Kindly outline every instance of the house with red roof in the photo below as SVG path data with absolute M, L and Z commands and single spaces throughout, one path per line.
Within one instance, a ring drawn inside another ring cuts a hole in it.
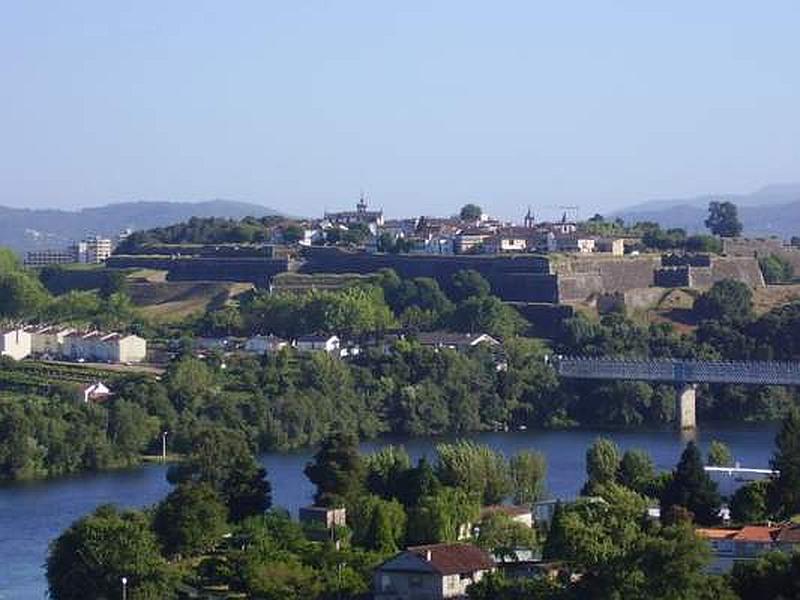
M 777 551 L 792 553 L 800 549 L 800 525 L 792 523 L 783 524 L 747 525 L 740 528 L 699 528 L 695 530 L 697 536 L 707 541 L 712 549 L 713 561 L 709 568 L 710 572 L 719 574 L 729 572 L 736 562 L 749 561 L 755 560 L 764 553 Z
M 375 570 L 373 582 L 375 600 L 435 600 L 455 598 L 465 598 L 468 586 L 479 581 L 487 574 L 496 570 L 496 563 L 488 553 L 474 545 L 462 543 L 444 543 L 430 545 L 411 547 L 386 561 Z

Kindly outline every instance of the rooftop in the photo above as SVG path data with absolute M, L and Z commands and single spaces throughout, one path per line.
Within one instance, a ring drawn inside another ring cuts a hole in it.
M 443 575 L 450 575 L 491 569 L 495 567 L 495 562 L 489 554 L 476 546 L 469 544 L 454 543 L 452 544 L 438 544 L 410 547 L 407 551 L 419 556 L 425 560 L 438 572 Z

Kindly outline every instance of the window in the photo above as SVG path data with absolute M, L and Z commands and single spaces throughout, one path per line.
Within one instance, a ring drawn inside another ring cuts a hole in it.
M 409 586 L 412 587 L 421 587 L 423 582 L 422 576 L 420 575 L 412 575 L 409 579 Z

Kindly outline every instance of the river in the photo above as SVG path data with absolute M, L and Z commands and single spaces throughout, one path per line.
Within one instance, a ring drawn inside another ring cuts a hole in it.
M 127 470 L 0 486 L 0 600 L 46 598 L 46 584 L 43 567 L 49 542 L 76 519 L 104 503 L 133 507 L 150 505 L 162 498 L 169 490 L 162 465 L 149 465 Z M 585 450 L 600 434 L 613 439 L 622 449 L 639 448 L 648 451 L 659 469 L 671 469 L 677 461 L 685 443 L 682 435 L 672 430 L 611 431 L 586 430 L 485 433 L 464 436 L 511 455 L 523 449 L 534 449 L 545 453 L 548 465 L 548 493 L 555 497 L 569 497 L 577 494 L 585 479 Z M 743 466 L 766 467 L 773 451 L 775 424 L 702 424 L 696 438 L 705 452 L 711 440 L 717 439 L 729 445 L 735 457 Z M 273 491 L 273 502 L 296 513 L 298 507 L 309 502 L 313 489 L 301 471 L 313 452 L 306 450 L 287 454 L 272 453 L 263 455 L 260 461 L 266 466 Z M 404 445 L 413 459 L 426 455 L 432 458 L 435 444 L 450 438 L 395 439 L 388 438 L 362 443 L 362 451 L 369 452 L 389 443 Z

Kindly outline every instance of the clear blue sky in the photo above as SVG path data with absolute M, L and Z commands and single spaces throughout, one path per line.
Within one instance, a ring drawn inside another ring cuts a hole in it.
M 390 214 L 451 213 L 466 201 L 476 201 L 496 214 L 517 217 L 527 204 L 544 208 L 576 203 L 583 211 L 608 210 L 639 201 L 714 192 L 748 192 L 764 184 L 800 181 L 800 3 L 793 1 L 551 2 L 215 1 L 138 0 L 134 2 L 25 0 L 5 3 L 0 21 L 0 205 L 77 207 L 126 200 L 194 200 L 222 198 L 261 203 L 299 215 L 352 205 L 361 187 Z

